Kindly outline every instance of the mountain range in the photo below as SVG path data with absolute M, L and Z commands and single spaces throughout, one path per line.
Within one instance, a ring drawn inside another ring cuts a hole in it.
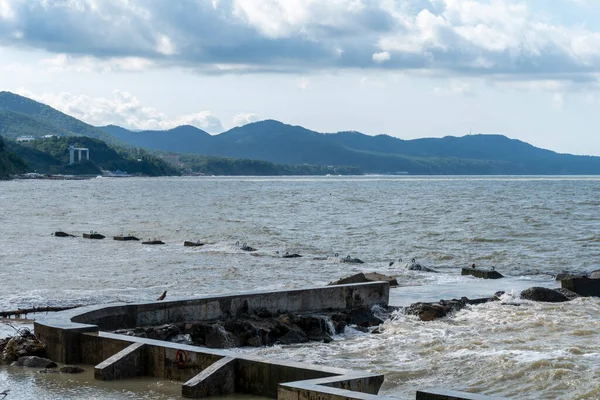
M 272 120 L 261 121 L 234 128 L 215 136 L 192 126 L 181 126 L 165 131 L 133 131 L 114 125 L 94 127 L 38 102 L 9 92 L 0 92 L 0 134 L 12 138 L 25 134 L 36 136 L 55 134 L 66 136 L 86 136 L 96 138 L 109 143 L 141 148 L 162 152 L 249 159 L 281 164 L 336 166 L 350 166 L 367 173 L 460 174 L 600 174 L 600 157 L 568 155 L 538 148 L 527 143 L 500 135 L 479 134 L 460 137 L 429 138 L 410 140 L 404 140 L 386 135 L 369 136 L 355 131 L 331 133 L 322 133 Z

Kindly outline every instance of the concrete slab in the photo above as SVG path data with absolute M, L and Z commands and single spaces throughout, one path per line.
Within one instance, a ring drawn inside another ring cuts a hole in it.
M 574 278 L 570 279 L 566 279 L 561 281 L 561 286 L 578 294 L 582 296 L 589 296 L 600 297 L 600 279 L 578 278 Z
M 232 394 L 236 392 L 235 377 L 235 358 L 231 357 L 225 357 L 204 370 L 193 378 L 183 384 L 182 389 L 182 397 L 187 398 L 203 398 L 211 396 Z
M 426 389 L 424 390 L 418 390 L 416 394 L 416 400 L 506 400 L 505 398 L 497 397 L 492 397 L 474 393 L 470 393 L 443 389 Z
M 109 381 L 112 380 L 131 378 L 144 375 L 144 364 L 143 349 L 146 344 L 140 343 L 134 343 L 95 366 L 94 375 L 96 379 Z

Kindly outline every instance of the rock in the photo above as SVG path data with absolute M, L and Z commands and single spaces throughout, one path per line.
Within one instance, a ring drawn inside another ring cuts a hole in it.
M 532 287 L 521 292 L 521 298 L 534 301 L 545 302 L 564 302 L 570 300 L 565 295 L 560 292 L 556 290 L 542 287 Z
M 190 334 L 177 334 L 169 339 L 171 342 L 180 344 L 193 345 L 194 343 L 192 338 Z
M 297 329 L 292 329 L 278 339 L 277 342 L 283 345 L 288 345 L 292 344 L 305 343 L 310 341 L 307 335 L 303 332 Z
M 34 356 L 25 356 L 20 358 L 11 364 L 11 366 L 20 366 L 34 368 L 56 368 L 57 364 L 50 360 L 45 358 Z
M 600 270 L 594 270 L 596 271 L 592 271 L 589 276 L 590 279 L 600 279 Z
M 497 294 L 492 298 L 469 299 L 466 297 L 461 297 L 461 299 L 441 300 L 437 303 L 425 303 L 421 302 L 412 304 L 405 309 L 405 313 L 411 315 L 416 315 L 423 321 L 430 321 L 444 317 L 463 308 L 468 305 L 476 305 L 485 303 L 491 301 L 495 301 L 498 299 Z
M 290 254 L 286 252 L 282 257 L 283 258 L 298 258 L 302 257 L 301 255 L 296 253 Z
M 339 280 L 334 282 L 329 283 L 329 285 L 334 285 L 349 284 L 370 282 L 385 281 L 389 282 L 391 286 L 399 286 L 396 277 L 388 276 L 374 272 L 369 273 L 359 273 Z
M 60 231 L 54 232 L 53 236 L 54 235 L 56 237 L 74 237 L 74 235 L 69 234 L 65 232 Z
M 348 323 L 354 325 L 366 328 L 380 325 L 383 321 L 383 320 L 374 315 L 371 310 L 365 309 L 356 309 L 351 311 L 348 315 Z
M 349 255 L 345 258 L 341 258 L 340 261 L 344 263 L 358 264 L 362 264 L 365 262 L 357 258 L 353 258 Z
M 28 330 L 24 330 L 20 334 L 6 340 L 0 343 L 0 348 L 2 351 L 1 361 L 5 363 L 11 363 L 24 356 L 45 356 L 45 347 L 35 336 L 35 335 Z
M 413 271 L 433 272 L 438 272 L 430 268 L 423 266 L 418 263 L 414 261 L 409 264 L 407 264 L 407 269 Z
M 461 268 L 461 275 L 470 275 L 478 278 L 487 279 L 499 279 L 504 277 L 498 271 L 492 270 L 482 269 L 471 267 L 469 268 Z
M 582 297 L 582 296 L 566 288 L 561 288 L 563 287 L 554 290 L 562 294 L 570 300 L 574 300 L 573 299 Z
M 85 371 L 84 369 L 78 366 L 70 365 L 64 365 L 66 366 L 62 366 L 59 370 L 60 373 L 68 373 L 70 374 L 81 373 Z

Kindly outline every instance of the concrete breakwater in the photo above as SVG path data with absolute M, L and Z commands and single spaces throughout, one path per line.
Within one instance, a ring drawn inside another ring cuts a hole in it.
M 119 329 L 179 322 L 188 320 L 209 321 L 260 309 L 275 313 L 283 310 L 294 312 L 369 308 L 378 305 L 387 306 L 389 294 L 389 283 L 378 282 L 365 284 L 333 286 L 277 292 L 261 292 L 218 297 L 210 297 L 137 304 L 123 304 L 89 307 L 61 312 L 41 318 L 35 322 L 35 334 L 45 344 L 49 358 L 60 363 L 75 363 L 95 365 L 95 378 L 104 380 L 123 379 L 138 376 L 149 376 L 183 382 L 182 393 L 183 397 L 196 398 L 236 392 L 272 397 L 295 399 L 302 393 L 321 398 L 353 398 L 368 399 L 377 394 L 384 379 L 383 375 L 316 366 L 292 362 L 271 360 L 231 352 L 112 333 L 107 331 Z

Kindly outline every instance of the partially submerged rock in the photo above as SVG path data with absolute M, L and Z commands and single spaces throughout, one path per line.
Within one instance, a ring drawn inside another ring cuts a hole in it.
M 557 290 L 543 287 L 532 287 L 521 292 L 521 298 L 528 300 L 543 302 L 564 302 L 570 300 L 567 296 Z
M 52 368 L 56 368 L 57 364 L 50 360 L 46 358 L 35 356 L 25 356 L 19 358 L 10 365 L 13 366 L 19 366 L 33 368 L 41 368 L 45 369 Z
M 57 231 L 52 234 L 56 237 L 74 237 L 74 235 L 66 233 L 66 232 L 61 231 Z
M 413 271 L 432 272 L 438 272 L 430 268 L 423 266 L 417 262 L 413 259 L 410 264 L 407 264 L 407 269 Z
M 384 321 L 369 310 L 353 310 L 348 312 L 306 313 L 299 314 L 281 313 L 275 315 L 267 310 L 259 309 L 252 313 L 217 321 L 191 321 L 154 327 L 139 327 L 132 329 L 119 330 L 114 333 L 124 334 L 160 340 L 177 341 L 183 337 L 191 339 L 192 344 L 213 348 L 226 348 L 250 346 L 254 347 L 269 346 L 277 343 L 286 345 L 311 341 L 328 342 L 333 341 L 332 336 L 343 332 L 347 325 L 355 325 L 366 328 L 380 325 Z
M 85 371 L 84 369 L 78 366 L 70 365 L 65 365 L 61 367 L 60 366 L 59 372 L 62 373 L 68 373 L 70 374 L 81 373 Z
M 348 257 L 342 258 L 339 260 L 344 263 L 358 264 L 362 264 L 365 262 L 360 259 L 351 257 L 350 255 L 346 256 Z
M 0 361 L 4 363 L 11 363 L 17 360 L 21 357 L 28 356 L 38 356 L 42 357 L 46 354 L 44 345 L 38 340 L 36 336 L 27 329 L 19 331 L 17 335 L 5 339 L 0 341 L 0 348 L 1 356 Z
M 420 302 L 412 304 L 405 309 L 405 314 L 414 315 L 418 316 L 421 321 L 432 321 L 436 319 L 442 318 L 452 313 L 460 310 L 468 305 L 475 305 L 498 300 L 500 292 L 490 298 L 470 299 L 463 297 L 461 299 L 441 300 L 439 302 L 435 303 Z
M 348 284 L 361 283 L 382 281 L 386 281 L 390 283 L 390 286 L 398 286 L 397 278 L 389 276 L 374 272 L 368 273 L 359 273 L 339 280 L 334 282 L 329 283 L 329 285 L 335 285 Z
M 302 255 L 295 253 L 290 253 L 286 252 L 283 256 L 282 254 L 282 258 L 298 258 L 302 257 Z
M 461 268 L 461 275 L 470 275 L 478 278 L 487 279 L 499 279 L 504 277 L 503 275 L 493 269 L 484 269 L 476 268 L 473 266 L 469 268 Z

